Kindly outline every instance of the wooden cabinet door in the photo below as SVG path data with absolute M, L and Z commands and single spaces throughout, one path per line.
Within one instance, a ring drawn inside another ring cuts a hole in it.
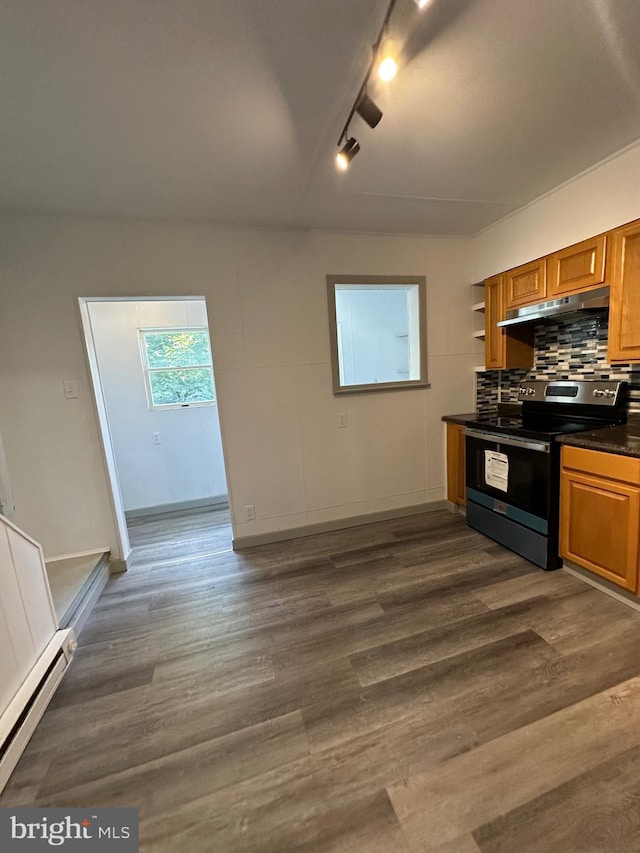
M 546 260 L 544 258 L 516 268 L 504 274 L 505 280 L 505 311 L 517 307 L 542 301 L 546 298 Z
M 561 527 L 560 552 L 561 556 L 623 588 L 635 593 L 638 587 L 638 562 L 640 523 L 640 488 L 604 478 L 581 473 L 563 468 L 561 479 Z
M 504 318 L 503 307 L 503 276 L 499 275 L 485 280 L 485 365 L 487 369 L 502 369 L 506 367 L 505 358 L 506 353 L 505 330 L 495 325 Z
M 640 361 L 640 220 L 611 232 L 610 239 L 610 249 L 612 257 L 609 326 L 608 358 L 610 362 L 629 362 Z
M 465 446 L 465 429 L 463 425 L 447 423 L 447 498 L 450 502 L 460 505 L 466 505 Z
M 605 281 L 606 235 L 600 235 L 591 239 L 583 241 L 553 254 L 547 258 L 547 297 L 551 299 L 564 295 L 589 290 L 602 285 Z
M 510 329 L 496 326 L 498 322 L 504 318 L 504 275 L 499 275 L 485 280 L 485 365 L 487 369 L 531 368 L 533 363 L 533 326 Z

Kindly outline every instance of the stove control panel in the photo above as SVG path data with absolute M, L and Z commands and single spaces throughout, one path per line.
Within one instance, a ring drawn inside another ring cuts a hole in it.
M 531 380 L 522 382 L 518 391 L 518 399 L 526 403 L 533 402 L 584 404 L 602 406 L 617 406 L 623 403 L 623 392 L 626 387 L 626 383 L 621 381 L 605 380 Z

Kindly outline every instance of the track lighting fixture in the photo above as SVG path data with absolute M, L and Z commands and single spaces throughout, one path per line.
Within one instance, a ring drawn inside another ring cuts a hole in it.
M 351 161 L 360 150 L 360 146 L 356 139 L 350 136 L 340 151 L 336 156 L 336 160 L 338 167 L 343 171 L 347 169 Z
M 383 113 L 365 91 L 363 91 L 356 104 L 355 110 L 372 129 L 376 127 L 382 117 Z
M 367 84 L 375 68 L 381 80 L 390 81 L 395 77 L 398 67 L 399 50 L 392 40 L 388 38 L 389 21 L 397 0 L 389 0 L 385 16 L 375 42 L 372 46 L 371 60 L 365 76 L 338 140 L 337 145 L 342 146 L 336 157 L 337 166 L 343 170 L 347 169 L 350 162 L 360 149 L 360 145 L 354 138 L 349 136 L 349 125 L 356 112 L 372 129 L 376 127 L 382 118 L 382 112 L 367 93 Z M 413 0 L 420 10 L 428 6 L 433 0 Z

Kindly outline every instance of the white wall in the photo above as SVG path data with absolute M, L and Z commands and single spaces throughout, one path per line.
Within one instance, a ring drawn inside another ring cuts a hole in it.
M 626 149 L 479 234 L 471 242 L 471 273 L 474 281 L 479 281 L 489 276 L 537 258 L 640 217 L 640 143 Z
M 15 521 L 43 543 L 48 556 L 115 543 L 115 534 L 80 328 L 77 296 L 206 296 L 235 535 L 239 537 L 442 499 L 445 481 L 442 415 L 472 407 L 474 350 L 470 304 L 467 240 L 456 238 L 412 238 L 291 231 L 244 230 L 211 226 L 15 216 L 0 221 L 0 282 L 3 306 L 0 315 L 0 419 L 17 506 Z M 332 397 L 325 274 L 426 275 L 427 281 L 429 376 L 433 387 L 336 398 Z M 64 399 L 62 380 L 78 379 L 80 399 Z M 257 520 L 245 523 L 243 507 L 255 504 Z M 349 427 L 337 429 L 337 412 L 347 411 Z
M 164 300 L 166 301 L 89 302 L 88 306 L 101 380 L 107 408 L 122 497 L 125 511 L 225 496 L 227 492 L 217 405 L 152 411 L 148 405 L 138 339 L 139 328 L 182 328 L 208 325 L 205 300 Z M 153 435 L 158 432 L 162 443 L 153 444 Z

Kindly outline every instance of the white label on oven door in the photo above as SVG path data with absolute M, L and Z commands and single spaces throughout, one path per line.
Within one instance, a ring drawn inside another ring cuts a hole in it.
M 508 490 L 508 481 L 509 463 L 507 455 L 494 451 L 485 450 L 485 481 L 487 485 L 505 492 Z

